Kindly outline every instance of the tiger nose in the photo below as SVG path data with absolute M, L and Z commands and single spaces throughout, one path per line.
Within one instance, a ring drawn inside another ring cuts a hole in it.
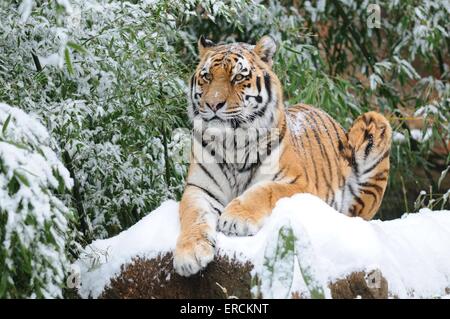
M 225 101 L 223 102 L 218 103 L 214 104 L 214 103 L 209 104 L 211 103 L 206 103 L 207 107 L 209 107 L 212 111 L 216 112 L 224 106 L 226 102 Z

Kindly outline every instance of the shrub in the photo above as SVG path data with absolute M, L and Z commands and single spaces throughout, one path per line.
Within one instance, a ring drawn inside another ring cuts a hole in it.
M 46 129 L 35 119 L 27 115 L 21 110 L 0 103 L 0 264 L 0 298 L 48 298 L 61 297 L 66 268 L 68 264 L 66 250 L 70 240 L 69 227 L 70 211 L 58 197 L 73 186 L 67 170 L 49 147 L 49 136 Z
M 0 54 L 4 68 L 0 70 L 0 98 L 25 110 L 36 113 L 49 127 L 55 145 L 61 152 L 64 161 L 75 181 L 73 196 L 67 204 L 77 209 L 86 239 L 107 237 L 113 235 L 135 223 L 163 200 L 180 196 L 187 167 L 185 162 L 175 162 L 171 156 L 178 151 L 177 139 L 183 139 L 179 132 L 172 138 L 174 127 L 188 127 L 185 111 L 185 82 L 194 62 L 194 37 L 181 30 L 183 24 L 197 14 L 198 1 L 186 2 L 160 1 L 149 3 L 78 0 L 67 2 L 23 1 L 31 5 L 29 9 L 12 4 L 2 4 L 0 34 L 1 47 Z M 242 1 L 233 1 L 233 6 L 217 5 L 212 1 L 212 7 L 204 12 L 205 16 L 231 18 Z

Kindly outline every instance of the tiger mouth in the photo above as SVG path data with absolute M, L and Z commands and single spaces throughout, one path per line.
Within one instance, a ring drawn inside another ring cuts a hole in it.
M 226 122 L 226 120 L 216 115 L 213 116 L 209 118 L 204 116 L 202 116 L 202 120 L 206 122 L 218 121 L 219 122 Z
M 214 125 L 220 124 L 224 125 L 228 125 L 232 128 L 235 128 L 233 129 L 240 127 L 245 121 L 242 120 L 242 119 L 231 117 L 233 118 L 220 118 L 219 116 L 215 115 L 211 118 L 210 119 L 204 118 L 201 119 L 206 123 L 211 123 Z

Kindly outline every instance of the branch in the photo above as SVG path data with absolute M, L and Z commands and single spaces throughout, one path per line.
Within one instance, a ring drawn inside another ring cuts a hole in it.
M 334 0 L 336 1 L 333 1 L 338 12 L 338 13 L 341 17 L 348 28 L 352 38 L 363 54 L 372 72 L 374 72 L 373 65 L 375 61 L 374 57 L 368 52 L 366 48 L 360 40 L 360 38 L 357 32 L 353 29 L 351 21 L 348 18 L 346 13 L 342 7 L 339 3 L 339 0 Z
M 62 157 L 65 165 L 70 174 L 71 177 L 74 181 L 73 191 L 73 195 L 75 202 L 76 209 L 80 218 L 80 229 L 83 234 L 85 240 L 89 242 L 92 238 L 87 221 L 87 215 L 84 208 L 83 203 L 82 197 L 79 184 L 76 178 L 73 165 L 72 160 L 67 150 L 63 150 Z
M 31 52 L 32 57 L 37 71 L 38 72 L 42 71 L 42 67 L 39 60 L 38 56 L 33 52 Z

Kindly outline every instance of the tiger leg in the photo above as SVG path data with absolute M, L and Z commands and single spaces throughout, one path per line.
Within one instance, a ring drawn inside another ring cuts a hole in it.
M 352 173 L 354 178 L 351 179 L 353 184 L 350 189 L 354 191 L 353 198 L 353 202 L 350 206 L 349 216 L 358 216 L 369 220 L 375 215 L 381 203 L 387 184 L 390 166 L 389 155 L 391 144 L 392 130 L 388 121 L 384 116 L 376 112 L 368 112 L 357 118 L 348 132 L 348 136 L 349 146 L 352 153 Z
M 283 197 L 288 197 L 298 193 L 304 192 L 304 186 L 299 183 L 290 184 L 270 181 L 258 183 L 247 190 L 240 196 L 231 201 L 226 207 L 219 219 L 219 230 L 229 235 L 245 236 L 255 234 L 263 225 L 265 218 L 269 216 L 278 200 Z
M 218 213 L 213 210 L 207 199 L 208 195 L 199 188 L 188 185 L 186 188 L 181 201 L 179 210 L 180 214 L 180 233 L 174 254 L 174 268 L 178 274 L 185 276 L 189 276 L 196 273 L 202 269 L 213 260 L 215 251 L 216 228 L 217 224 Z

